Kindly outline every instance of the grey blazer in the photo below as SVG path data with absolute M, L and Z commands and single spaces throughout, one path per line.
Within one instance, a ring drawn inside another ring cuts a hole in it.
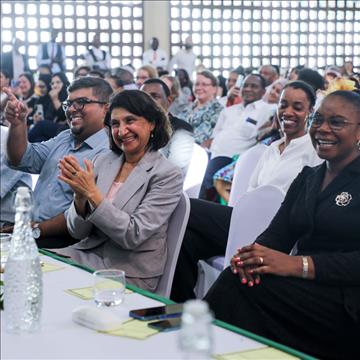
M 71 247 L 86 251 L 91 249 L 103 258 L 105 265 L 109 268 L 117 268 L 125 270 L 127 278 L 150 278 L 162 275 L 167 257 L 167 248 L 166 244 L 168 221 L 180 198 L 182 191 L 182 177 L 180 169 L 173 165 L 159 153 L 155 151 L 146 153 L 119 190 L 112 202 L 105 198 L 96 209 L 88 215 L 85 219 L 77 214 L 74 204 L 73 202 L 67 215 L 67 227 L 73 237 L 82 240 Z M 124 156 L 110 151 L 99 155 L 94 162 L 94 169 L 98 188 L 106 195 L 112 184 L 124 160 Z

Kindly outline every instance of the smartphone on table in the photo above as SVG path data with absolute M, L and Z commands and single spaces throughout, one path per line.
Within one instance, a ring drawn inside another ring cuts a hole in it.
M 183 304 L 170 304 L 172 305 L 167 305 L 156 307 L 147 308 L 132 310 L 129 312 L 129 316 L 139 320 L 142 320 L 149 321 L 147 320 L 166 319 L 180 316 L 183 310 Z
M 175 317 L 177 318 L 171 318 L 154 322 L 148 324 L 148 327 L 157 330 L 161 332 L 166 332 L 176 330 L 180 328 L 181 324 L 181 318 L 179 317 Z

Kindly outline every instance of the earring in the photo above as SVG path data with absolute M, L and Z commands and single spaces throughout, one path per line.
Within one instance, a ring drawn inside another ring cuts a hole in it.
M 150 138 L 153 138 L 154 136 L 153 132 L 151 132 Z
M 360 139 L 359 139 L 356 144 L 357 144 L 358 149 L 360 152 Z

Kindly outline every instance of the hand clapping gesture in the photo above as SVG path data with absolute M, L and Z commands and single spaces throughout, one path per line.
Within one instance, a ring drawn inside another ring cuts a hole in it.
M 104 198 L 100 191 L 95 184 L 95 180 L 93 172 L 93 168 L 92 164 L 90 160 L 84 160 L 85 166 L 85 170 L 81 167 L 77 159 L 73 156 L 69 155 L 64 157 L 59 163 L 60 173 L 59 179 L 63 181 L 69 185 L 73 190 L 75 194 L 75 202 L 82 207 L 85 205 L 86 201 L 88 201 L 96 208 Z
M 291 256 L 282 252 L 274 250 L 255 243 L 238 249 L 237 254 L 234 255 L 231 260 L 231 268 L 233 273 L 239 275 L 242 284 L 250 286 L 256 285 L 260 283 L 260 275 L 265 274 L 272 274 L 280 276 L 288 276 L 301 277 L 302 271 L 302 261 L 300 256 Z

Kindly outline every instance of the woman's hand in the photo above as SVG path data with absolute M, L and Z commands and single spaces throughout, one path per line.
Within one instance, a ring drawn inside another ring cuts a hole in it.
M 239 257 L 236 253 L 232 258 L 230 262 L 231 264 L 231 269 L 234 274 L 238 274 L 239 277 L 242 285 L 247 285 L 250 287 L 260 284 L 260 276 L 258 275 L 252 275 L 251 270 L 255 267 L 251 266 L 244 267 L 240 264 L 241 262 Z
M 70 155 L 65 157 L 59 162 L 60 174 L 59 179 L 65 182 L 72 188 L 75 193 L 75 199 L 80 202 L 88 201 L 96 208 L 101 202 L 103 200 L 103 196 L 100 191 L 96 186 L 93 171 L 93 167 L 91 161 L 87 160 L 83 160 L 87 169 L 82 168 L 75 157 Z
M 235 265 L 234 265 L 237 270 L 242 269 L 246 269 L 253 276 L 264 274 L 272 274 L 282 276 L 289 276 L 302 277 L 302 260 L 300 256 L 291 256 L 281 252 L 266 247 L 255 243 L 248 246 L 246 246 L 238 250 L 237 254 L 235 255 L 236 259 Z

